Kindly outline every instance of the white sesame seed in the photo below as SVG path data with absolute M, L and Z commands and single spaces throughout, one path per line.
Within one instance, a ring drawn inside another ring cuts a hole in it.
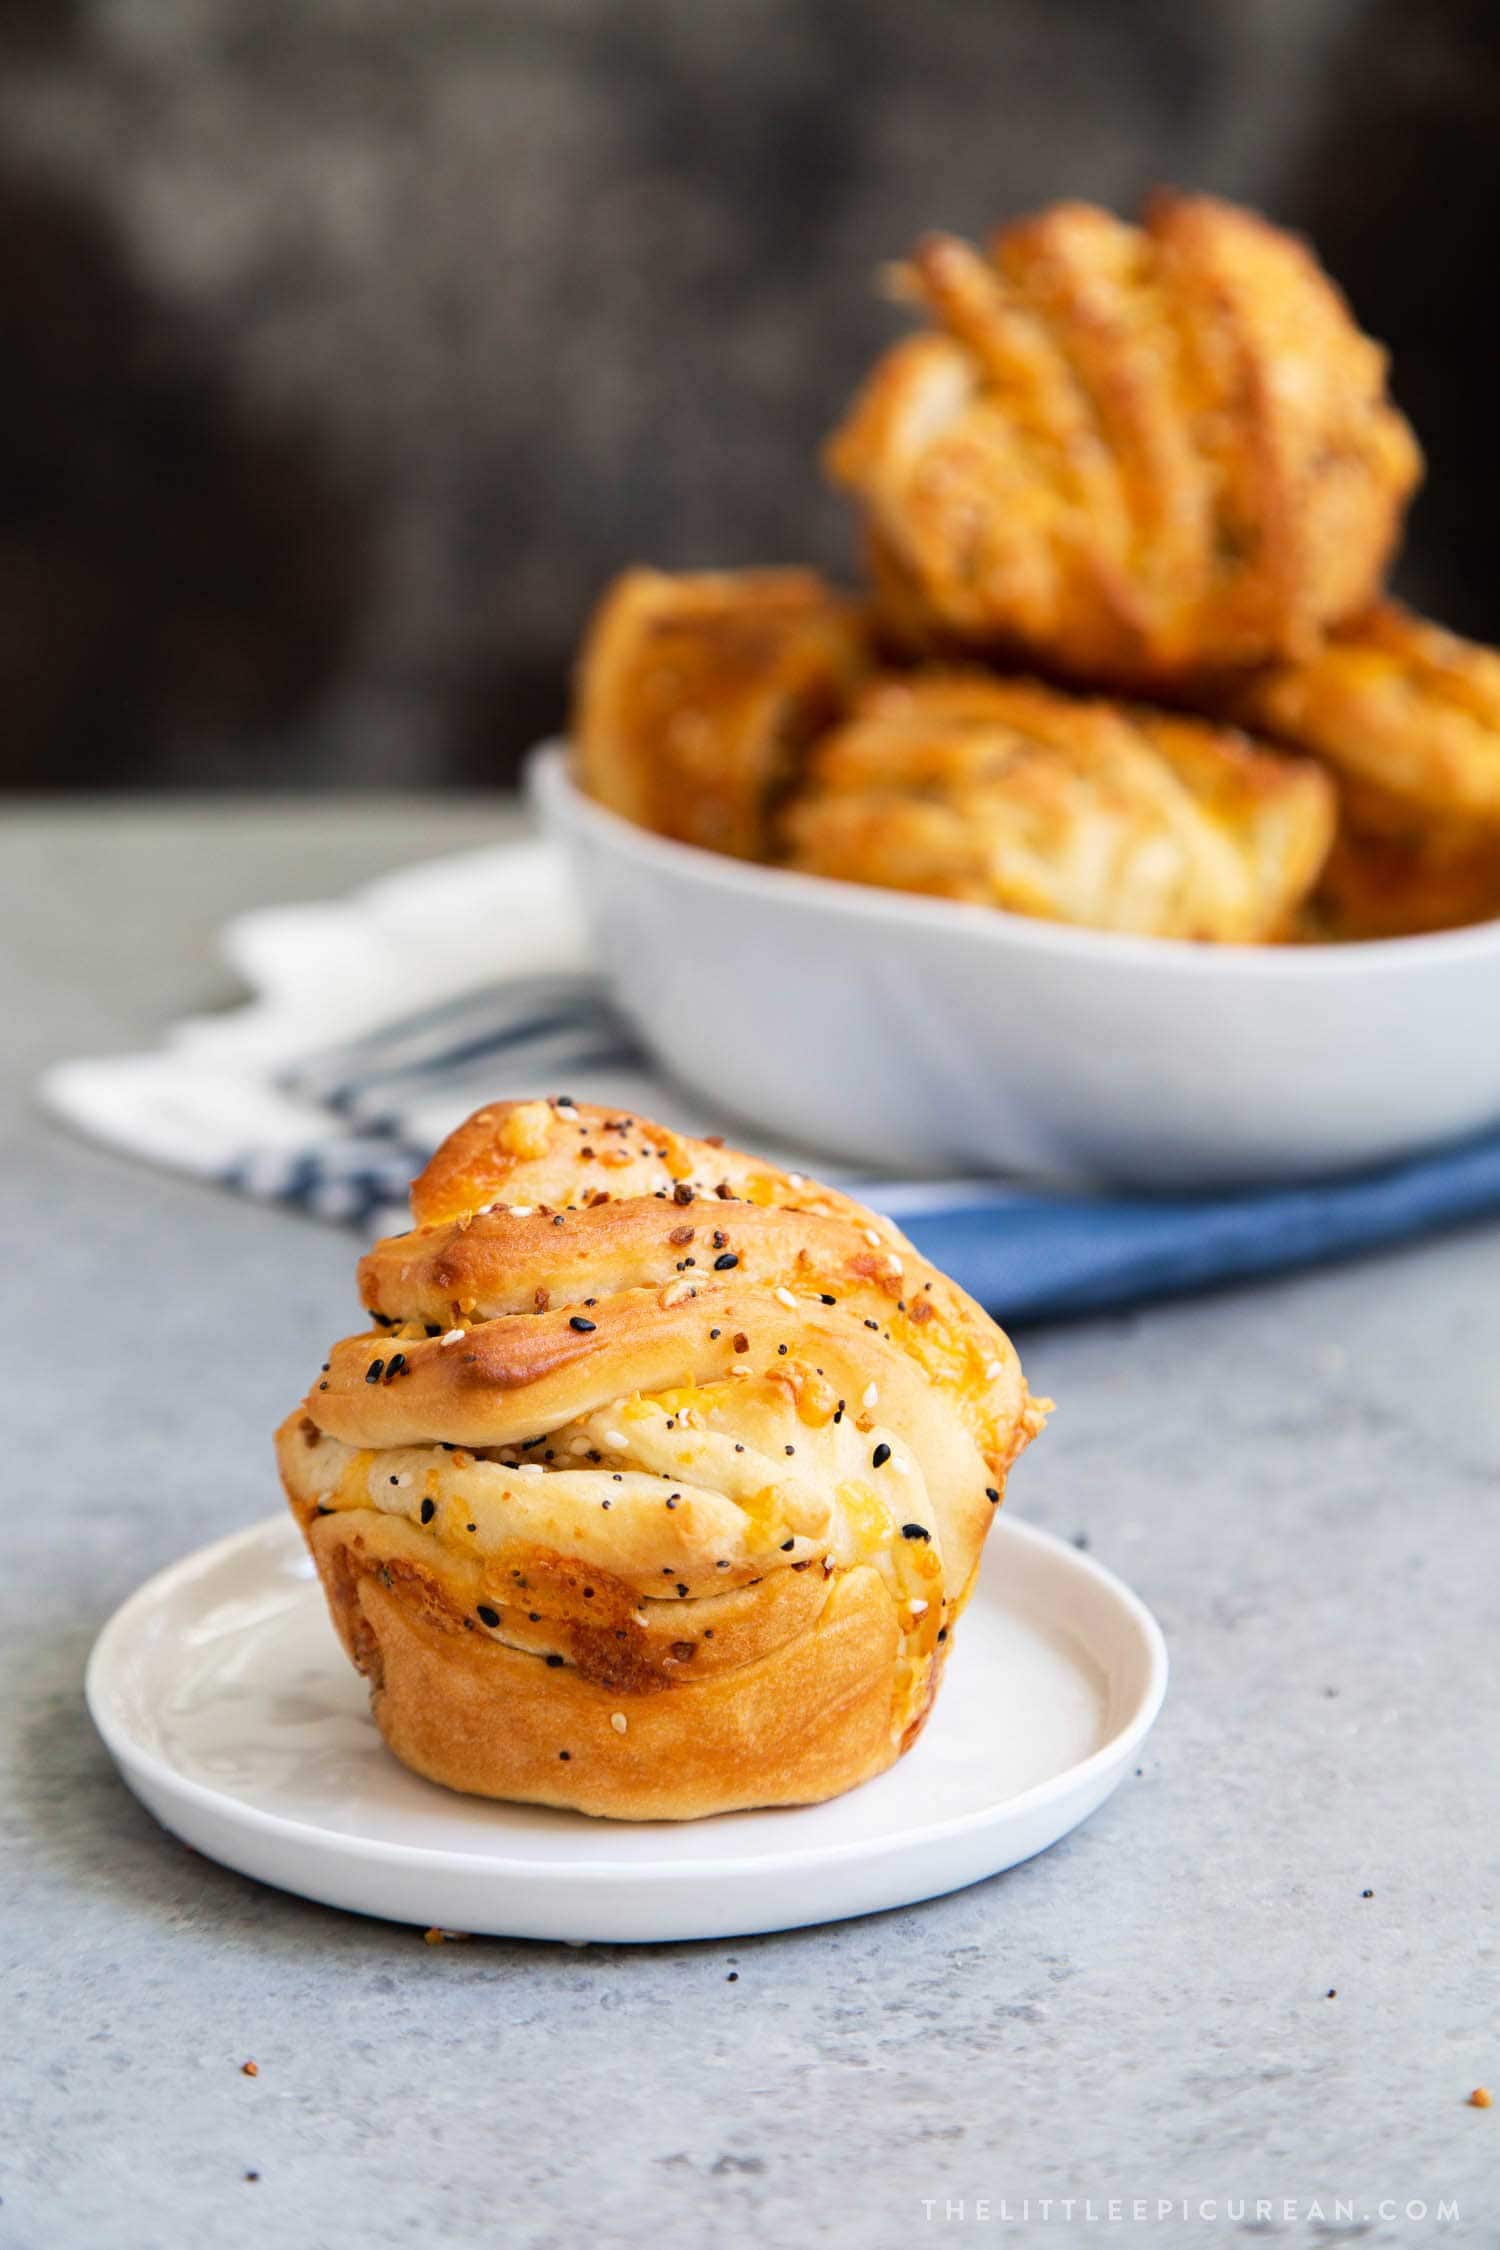
M 517 1465 L 517 1473 L 540 1476 L 545 1473 L 543 1464 L 534 1462 L 525 1462 Z
M 915 1599 L 909 1605 L 911 1614 L 915 1619 L 926 1613 L 929 1605 L 925 1599 Z
M 788 1174 L 789 1184 L 799 1188 L 806 1184 L 806 1176 L 799 1172 L 793 1171 Z
M 992 1381 L 999 1377 L 1002 1371 L 1002 1362 L 998 1359 L 994 1359 L 987 1363 L 984 1372 L 986 1381 Z
M 735 1364 L 727 1371 L 732 1378 L 749 1379 L 753 1373 L 753 1369 Z
M 403 1472 L 392 1478 L 392 1484 L 398 1488 L 405 1488 L 409 1486 L 412 1480 L 409 1472 Z
M 611 1715 L 611 1726 L 618 1734 L 623 1734 L 627 1731 L 628 1723 L 626 1715 L 620 1712 L 616 1712 Z
M 615 1430 L 607 1430 L 603 1433 L 605 1444 L 613 1450 L 622 1452 L 626 1449 L 627 1441 L 623 1433 Z
M 903 1264 L 899 1256 L 892 1253 L 888 1255 L 887 1266 L 889 1272 L 899 1278 L 904 1272 Z
M 881 1243 L 881 1237 L 874 1228 L 864 1229 L 864 1240 L 873 1247 L 879 1247 Z
M 888 1466 L 898 1474 L 905 1475 L 910 1473 L 909 1466 L 901 1456 L 892 1453 Z
M 462 1328 L 455 1327 L 444 1333 L 439 1340 L 442 1347 L 450 1346 L 463 1339 L 465 1332 Z
M 790 1310 L 796 1310 L 796 1300 L 791 1291 L 783 1286 L 779 1286 L 774 1289 L 773 1293 L 777 1301 Z
M 872 1408 L 878 1403 L 878 1386 L 872 1381 L 866 1388 L 862 1396 L 862 1405 L 866 1408 Z
M 668 1285 L 662 1292 L 658 1301 L 661 1309 L 669 1309 L 693 1295 L 692 1285 L 683 1279 L 677 1279 Z
M 535 1207 L 529 1206 L 516 1205 L 510 1207 L 509 1215 L 523 1218 L 532 1215 Z

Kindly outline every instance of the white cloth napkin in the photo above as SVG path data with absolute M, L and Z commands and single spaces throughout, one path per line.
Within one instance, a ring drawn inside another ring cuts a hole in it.
M 77 1130 L 136 1156 L 269 1198 L 297 1201 L 322 1217 L 382 1228 L 398 1223 L 408 1180 L 453 1125 L 486 1099 L 554 1092 L 665 1115 L 682 1130 L 712 1131 L 723 1123 L 680 1088 L 665 1086 L 611 1007 L 589 963 L 586 936 L 569 872 L 556 847 L 530 839 L 453 855 L 390 874 L 341 900 L 247 912 L 221 932 L 222 953 L 252 994 L 238 1009 L 177 1024 L 156 1051 L 54 1065 L 40 1082 L 42 1100 Z M 796 1163 L 797 1150 L 766 1150 Z

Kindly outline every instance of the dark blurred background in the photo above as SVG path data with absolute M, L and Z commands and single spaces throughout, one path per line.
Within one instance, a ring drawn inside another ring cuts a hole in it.
M 1500 639 L 1500 424 L 1488 341 L 1500 224 L 1500 5 L 1484 0 L 503 0 L 2 0 L 0 20 L 0 782 L 12 788 L 471 784 L 499 779 L 560 714 L 578 624 L 605 578 L 632 558 L 677 565 L 808 559 L 850 570 L 849 526 L 815 474 L 817 445 L 896 318 L 875 296 L 875 270 L 932 224 L 974 233 L 1063 193 L 1131 208 L 1160 179 L 1240 196 L 1312 234 L 1365 324 L 1394 348 L 1395 384 L 1431 459 L 1401 573 L 1404 590 L 1452 624 Z

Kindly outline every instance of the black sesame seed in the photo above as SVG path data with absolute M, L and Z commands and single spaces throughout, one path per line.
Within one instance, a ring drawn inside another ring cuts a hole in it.
M 570 1752 L 566 1750 L 560 1750 L 558 1754 L 560 1760 L 567 1763 L 570 1759 Z
M 384 1370 L 384 1360 L 378 1357 L 368 1367 L 365 1374 L 365 1380 L 367 1384 L 374 1384 L 379 1381 Z
M 722 1333 L 720 1328 L 716 1327 L 709 1330 L 709 1336 L 710 1340 L 715 1340 L 719 1339 Z
M 575 1315 L 570 1318 L 569 1324 L 572 1329 L 581 1333 L 595 1332 L 596 1324 L 581 1316 Z
M 561 1668 L 564 1663 L 564 1659 L 560 1654 L 552 1653 L 546 1656 L 545 1661 L 548 1668 Z
M 675 1509 L 680 1498 L 680 1494 L 674 1494 L 667 1497 L 665 1501 L 665 1506 L 669 1509 Z
M 390 1382 L 403 1372 L 407 1371 L 407 1362 L 404 1353 L 398 1351 L 392 1355 L 387 1364 L 385 1377 L 386 1383 Z
M 425 1332 L 428 1338 L 435 1338 L 444 1333 L 438 1323 L 425 1323 Z
M 986 1488 L 986 1497 L 992 1505 L 998 1505 L 1001 1497 L 999 1490 L 996 1488 Z
M 491 1606 L 480 1604 L 477 1608 L 477 1613 L 482 1623 L 491 1628 L 498 1627 L 500 1620 L 499 1613 Z
M 866 1318 L 862 1324 L 869 1330 L 878 1332 L 878 1324 L 874 1319 Z
M 836 1304 L 837 1300 L 836 1296 L 830 1293 L 821 1293 L 820 1300 L 824 1305 L 832 1305 Z
M 891 1456 L 891 1448 L 888 1443 L 882 1442 L 875 1447 L 872 1456 L 872 1467 L 879 1468 L 886 1464 Z
M 795 1543 L 792 1537 L 781 1543 L 781 1551 L 786 1552 L 791 1551 Z
M 473 1522 L 469 1522 L 466 1526 L 467 1531 L 470 1533 L 474 1533 L 477 1528 Z
M 794 1456 L 795 1452 L 795 1446 L 789 1442 L 785 1447 L 785 1452 L 787 1456 Z
M 738 1255 L 727 1251 L 714 1258 L 714 1270 L 719 1271 L 729 1270 L 737 1266 L 739 1262 Z
M 939 1629 L 937 1637 L 939 1643 L 945 1642 L 948 1637 L 948 1628 L 944 1626 Z
M 730 1566 L 729 1560 L 720 1560 L 716 1563 L 716 1567 L 720 1570 L 727 1570 Z
M 431 1522 L 435 1514 L 435 1501 L 430 1498 L 424 1498 L 421 1503 L 420 1512 L 421 1521 L 425 1525 Z
M 919 1540 L 930 1543 L 931 1533 L 927 1528 L 914 1522 L 902 1525 L 902 1536 L 908 1540 Z
M 529 1621 L 534 1622 L 540 1622 L 540 1613 L 528 1612 Z
M 689 1588 L 684 1584 L 679 1582 L 677 1585 L 677 1592 L 679 1597 L 686 1597 Z

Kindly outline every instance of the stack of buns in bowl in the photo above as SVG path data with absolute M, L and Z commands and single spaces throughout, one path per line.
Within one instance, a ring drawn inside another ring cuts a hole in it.
M 1383 591 L 1422 456 L 1385 386 L 1385 353 L 1360 331 L 1308 247 L 1251 213 L 1208 197 L 1159 194 L 1136 226 L 1085 204 L 1061 204 L 1000 231 L 983 253 L 950 236 L 927 237 L 896 277 L 927 323 L 882 356 L 827 447 L 826 465 L 857 511 L 870 584 L 847 597 L 804 570 L 626 574 L 605 596 L 582 648 L 573 732 L 577 779 L 595 800 L 656 833 L 737 857 L 1104 930 L 1239 944 L 1405 936 L 1500 914 L 1500 656 L 1405 613 Z

